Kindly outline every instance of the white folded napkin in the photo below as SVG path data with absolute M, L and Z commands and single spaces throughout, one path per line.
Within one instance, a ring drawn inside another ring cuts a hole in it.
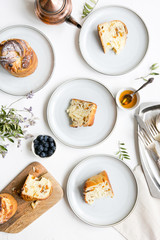
M 126 239 L 131 240 L 160 240 L 160 199 L 153 198 L 150 194 L 144 175 L 140 166 L 138 165 L 134 171 L 135 174 L 137 178 L 139 190 L 139 195 L 138 199 L 137 204 L 132 214 L 125 220 L 121 223 L 116 226 L 115 225 L 115 229 L 119 231 Z

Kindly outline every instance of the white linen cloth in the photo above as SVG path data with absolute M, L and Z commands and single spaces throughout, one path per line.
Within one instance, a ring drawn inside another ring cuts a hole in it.
M 160 240 L 160 199 L 153 198 L 150 194 L 144 175 L 140 166 L 139 165 L 135 168 L 134 173 L 137 178 L 139 190 L 139 195 L 137 203 L 135 208 L 132 214 L 125 220 L 121 223 L 116 226 L 115 225 L 115 229 L 119 231 L 127 240 Z

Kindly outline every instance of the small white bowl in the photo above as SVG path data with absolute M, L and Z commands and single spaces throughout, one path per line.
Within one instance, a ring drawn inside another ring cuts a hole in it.
M 44 157 L 45 158 L 41 157 L 35 153 L 34 142 L 35 138 L 36 140 L 39 135 L 37 135 L 32 141 L 31 145 L 31 149 L 35 157 L 39 158 L 40 159 L 47 159 L 52 158 L 55 152 L 52 152 L 54 153 L 50 156 Z M 56 143 L 54 139 L 53 139 L 55 144 L 56 146 Z M 48 134 L 47 136 L 49 136 Z M 41 135 L 42 135 L 42 134 L 41 133 Z M 44 133 L 44 135 L 45 135 L 45 134 Z M 55 149 L 55 151 L 56 151 L 56 150 Z
M 136 91 L 134 88 L 128 87 L 126 88 L 122 88 L 124 89 L 119 90 L 116 96 L 116 102 L 119 108 L 125 111 L 130 111 L 135 109 L 139 106 L 140 102 L 140 97 L 139 93 L 136 93 L 137 99 L 137 103 L 131 108 L 124 108 L 121 104 L 119 100 L 120 95 L 123 91 L 127 90 Z

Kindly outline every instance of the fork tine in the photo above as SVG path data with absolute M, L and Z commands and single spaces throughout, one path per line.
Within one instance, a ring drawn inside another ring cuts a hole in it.
M 139 130 L 138 135 L 145 146 L 147 147 L 142 135 L 141 136 L 141 132 Z
M 145 122 L 147 123 L 146 124 L 152 137 L 154 138 L 157 134 L 158 133 L 154 125 L 153 120 L 149 120 Z
M 150 144 L 144 133 L 145 132 L 141 129 L 140 129 L 138 134 L 140 138 L 146 147 L 148 147 L 149 143 Z
M 158 134 L 158 131 L 155 126 L 153 120 L 152 121 L 151 125 L 156 134 Z
M 141 131 L 143 131 L 143 135 L 146 140 L 147 140 L 149 144 L 153 142 L 152 141 L 148 134 L 143 130 Z
M 151 124 L 150 120 L 148 120 L 146 122 L 147 128 L 148 128 L 150 133 L 152 134 L 150 135 L 153 135 L 152 128 L 151 129 Z
M 141 134 L 139 132 L 138 135 L 140 138 L 145 147 L 147 147 L 146 143 Z

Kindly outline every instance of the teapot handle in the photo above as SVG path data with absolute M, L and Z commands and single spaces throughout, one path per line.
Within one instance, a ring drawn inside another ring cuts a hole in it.
M 74 18 L 70 15 L 66 18 L 66 22 L 69 23 L 73 24 L 74 25 L 80 29 L 81 29 L 82 26 L 77 22 L 74 20 Z

